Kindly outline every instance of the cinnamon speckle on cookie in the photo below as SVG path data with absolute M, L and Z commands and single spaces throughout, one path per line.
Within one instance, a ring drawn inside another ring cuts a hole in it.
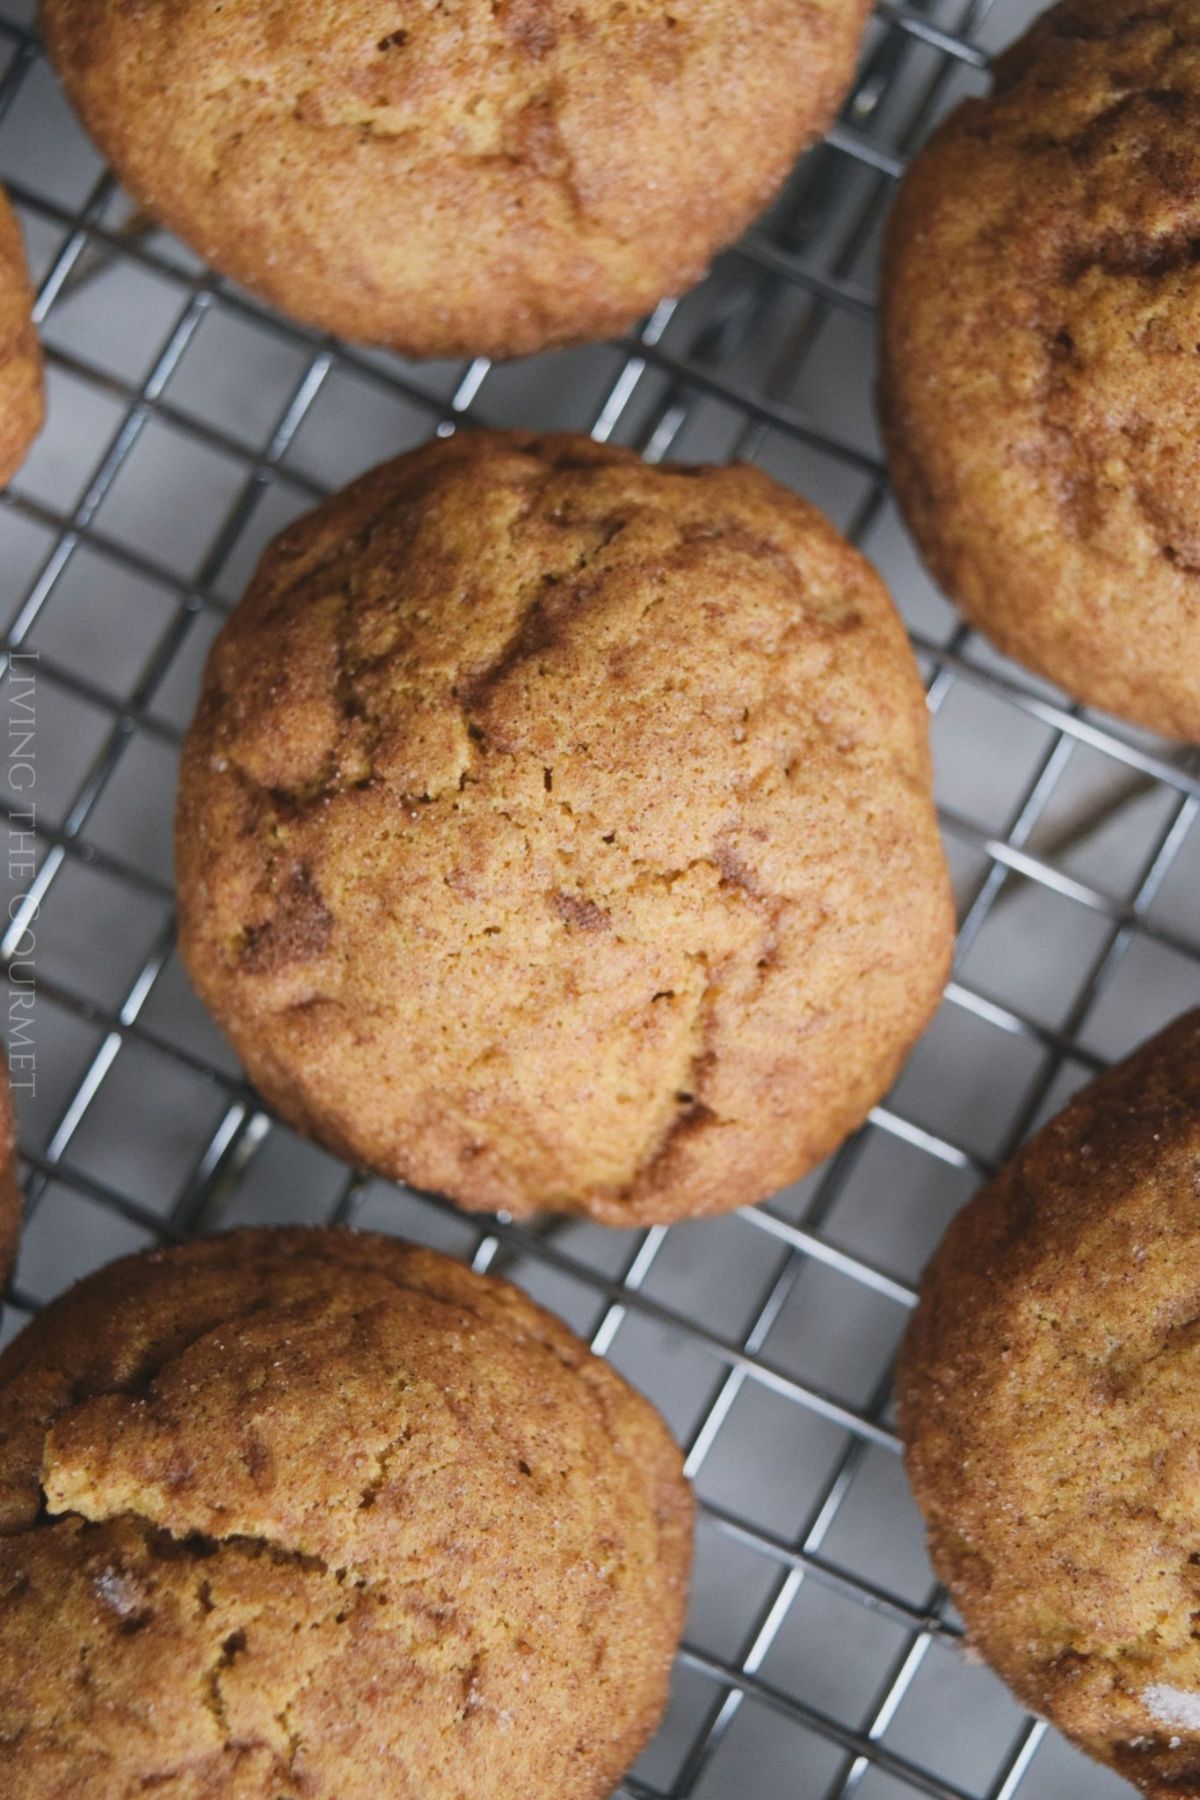
M 660 1717 L 685 1604 L 693 1509 L 679 1454 L 654 1411 L 573 1335 L 513 1288 L 392 1238 L 290 1228 L 239 1232 L 112 1264 L 54 1303 L 0 1355 L 0 1792 L 11 1800 L 133 1800 L 150 1792 L 216 1800 L 603 1800 Z
M 621 1226 L 727 1210 L 798 1178 L 866 1117 L 938 1002 L 953 931 L 947 877 L 932 806 L 924 692 L 898 618 L 876 574 L 816 511 L 756 470 L 651 468 L 629 451 L 572 438 L 473 432 L 437 442 L 372 472 L 278 539 L 214 648 L 183 762 L 177 835 L 181 949 L 194 983 L 265 1097 L 291 1123 L 345 1156 L 481 1209 L 577 1211 Z
M 436 6 L 405 0 L 242 0 L 235 6 L 188 0 L 151 6 L 116 0 L 45 0 L 42 14 L 50 55 L 85 123 L 131 193 L 221 270 L 312 325 L 421 356 L 514 355 L 622 331 L 669 293 L 689 286 L 774 196 L 800 152 L 825 126 L 849 84 L 868 9 L 865 0 L 443 0 Z
M 998 61 L 992 96 L 967 101 L 941 126 L 903 181 L 889 229 L 883 284 L 883 419 L 896 492 L 919 547 L 948 594 L 999 647 L 1080 699 L 1171 737 L 1200 738 L 1200 42 L 1198 0 L 1062 0 Z
M 1154 1800 L 1200 1795 L 1200 1335 L 1200 1012 L 1191 1012 L 1080 1092 L 956 1218 L 930 1267 L 899 1363 L 897 1389 L 913 1487 L 927 1519 L 932 1560 L 964 1618 L 970 1639 L 1026 1703 Z

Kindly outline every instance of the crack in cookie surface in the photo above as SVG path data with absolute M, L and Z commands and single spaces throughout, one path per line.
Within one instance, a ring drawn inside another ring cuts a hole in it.
M 998 62 L 993 96 L 965 103 L 937 132 L 906 178 L 890 227 L 884 286 L 884 421 L 898 495 L 922 551 L 950 595 L 1001 648 L 1081 698 L 1172 737 L 1200 735 L 1200 453 L 1195 422 L 1200 416 L 1200 69 L 1194 0 L 1135 9 L 1065 0 Z
M 1200 1731 L 1185 1722 L 1164 1733 L 1164 1693 L 1174 1693 L 1179 1709 L 1200 1693 L 1200 1512 L 1197 1508 L 1195 1397 L 1200 1338 L 1200 1013 L 1192 1012 L 1082 1091 L 956 1219 L 931 1266 L 899 1368 L 897 1385 L 913 1483 L 929 1524 L 931 1554 L 980 1650 L 1025 1699 L 1100 1760 L 1112 1764 L 1153 1798 L 1189 1790 L 1200 1762 Z
M 684 1599 L 692 1513 L 677 1454 L 657 1416 L 571 1334 L 511 1288 L 394 1241 L 322 1231 L 245 1232 L 113 1266 L 50 1308 L 0 1360 L 0 1616 L 0 1785 L 17 1800 L 67 1793 L 124 1800 L 169 1777 L 218 1800 L 273 1800 L 291 1789 L 317 1800 L 366 1800 L 384 1785 L 401 1800 L 515 1792 L 599 1800 L 639 1748 L 660 1710 Z M 608 1640 L 622 1685 L 580 1681 L 598 1634 Z
M 581 440 L 478 434 L 422 450 L 369 476 L 279 540 L 216 647 L 185 759 L 178 833 L 182 948 L 197 984 L 266 1095 L 293 1121 L 346 1154 L 473 1204 L 520 1212 L 559 1205 L 622 1221 L 730 1206 L 792 1178 L 866 1112 L 933 1003 L 948 949 L 948 895 L 929 802 L 925 717 L 914 669 L 892 608 L 872 572 L 817 514 L 752 471 L 651 471 L 630 454 Z M 704 985 L 711 1039 L 696 1073 L 690 1019 Z M 778 1135 L 758 1129 L 765 1106 Z

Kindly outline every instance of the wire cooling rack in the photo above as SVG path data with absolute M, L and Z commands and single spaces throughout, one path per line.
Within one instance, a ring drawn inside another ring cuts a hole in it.
M 26 227 L 49 366 L 49 425 L 0 507 L 0 603 L 4 607 L 9 850 L 3 951 L 11 1006 L 35 963 L 36 1092 L 18 1091 L 28 1218 L 5 1330 L 85 1270 L 143 1244 L 244 1221 L 335 1220 L 402 1233 L 512 1276 L 567 1319 L 658 1403 L 684 1445 L 701 1504 L 693 1607 L 664 1729 L 621 1790 L 628 1800 L 894 1800 L 915 1793 L 957 1800 L 1088 1800 L 1130 1792 L 1021 1713 L 992 1676 L 962 1653 L 958 1624 L 931 1575 L 896 1448 L 887 1374 L 921 1266 L 955 1208 L 1021 1137 L 1096 1068 L 1200 998 L 1200 769 L 1194 756 L 1076 708 L 969 634 L 919 571 L 891 504 L 872 416 L 874 271 L 881 220 L 906 156 L 948 103 L 984 85 L 990 54 L 1027 24 L 1026 0 L 943 0 L 926 8 L 882 0 L 843 116 L 770 213 L 693 294 L 661 306 L 627 342 L 515 364 L 411 364 L 297 329 L 221 280 L 135 213 L 80 134 L 46 67 L 25 0 L 0 0 L 0 166 Z M 941 815 L 959 894 L 958 958 L 942 1009 L 894 1091 L 857 1136 L 813 1176 L 757 1209 L 665 1232 L 470 1219 L 443 1203 L 351 1172 L 269 1119 L 188 990 L 173 949 L 169 841 L 177 753 L 209 642 L 269 536 L 323 493 L 379 459 L 471 422 L 585 429 L 660 458 L 754 460 L 823 505 L 880 566 L 902 606 L 928 685 Z M 34 705 L 36 787 L 11 759 Z M 14 855 L 31 801 L 36 808 L 37 874 Z

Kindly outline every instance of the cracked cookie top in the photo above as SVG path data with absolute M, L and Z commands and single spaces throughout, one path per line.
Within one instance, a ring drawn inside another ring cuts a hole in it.
M 40 344 L 31 317 L 32 295 L 20 226 L 6 195 L 0 190 L 0 487 L 8 482 L 20 466 L 44 419 L 43 366 Z
M 864 1118 L 937 1001 L 949 953 L 950 902 L 930 798 L 925 702 L 903 631 L 878 577 L 818 513 L 753 469 L 650 468 L 630 452 L 579 439 L 472 433 L 432 444 L 371 473 L 278 538 L 214 648 L 183 761 L 177 841 L 181 949 L 195 984 L 271 1105 L 341 1154 L 482 1209 L 574 1209 L 618 1225 L 732 1208 L 798 1177 Z
M 236 6 L 189 0 L 134 6 L 123 0 L 47 0 L 42 13 L 50 54 L 86 124 L 132 193 L 218 267 L 300 317 L 342 335 L 385 342 L 412 355 L 520 354 L 549 345 L 609 335 L 699 277 L 715 249 L 731 241 L 770 200 L 802 148 L 824 127 L 851 78 L 868 0 L 439 0 L 243 0 Z
M 897 1388 L 913 1486 L 928 1522 L 933 1563 L 963 1614 L 972 1641 L 1027 1703 L 1156 1800 L 1200 1793 L 1200 1122 L 1200 1011 L 1192 1011 L 1077 1095 L 956 1218 L 923 1281 L 920 1302 L 899 1363 Z
M 998 62 L 993 96 L 964 103 L 936 133 L 903 182 L 890 227 L 884 282 L 884 422 L 897 493 L 919 546 L 948 593 L 1000 647 L 1081 699 L 1173 737 L 1200 738 L 1200 4 L 1195 0 L 1065 0 Z
M 654 1411 L 572 1334 L 513 1288 L 391 1239 L 328 1230 L 245 1231 L 112 1264 L 52 1305 L 0 1356 L 0 1790 L 12 1800 L 129 1800 L 150 1791 L 182 1800 L 482 1800 L 600 1800 L 657 1724 L 685 1602 L 692 1508 L 678 1453 Z

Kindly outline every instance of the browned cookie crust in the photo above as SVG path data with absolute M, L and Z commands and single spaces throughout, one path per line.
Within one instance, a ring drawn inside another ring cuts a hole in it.
M 622 330 L 661 298 L 698 280 L 714 251 L 732 240 L 771 199 L 803 147 L 824 127 L 850 80 L 868 0 L 444 0 L 436 6 L 404 0 L 243 0 L 236 6 L 189 0 L 145 6 L 122 0 L 43 0 L 48 48 L 87 127 L 137 198 L 219 268 L 304 320 L 347 336 L 384 342 L 413 355 L 515 354 Z
M 245 1232 L 114 1263 L 50 1307 L 0 1357 L 0 1792 L 16 1800 L 384 1800 L 600 1800 L 657 1724 L 684 1608 L 693 1509 L 677 1452 L 655 1411 L 567 1330 L 511 1287 L 390 1239 L 296 1229 Z
M 576 1210 L 619 1225 L 717 1211 L 756 1199 L 802 1174 L 866 1116 L 935 1006 L 947 966 L 952 916 L 930 796 L 926 712 L 900 621 L 875 573 L 815 510 L 752 469 L 657 468 L 586 439 L 473 433 L 430 445 L 365 477 L 277 539 L 214 649 L 184 758 L 177 835 L 181 949 L 196 985 L 272 1106 L 343 1155 L 481 1208 Z
M 32 296 L 20 226 L 6 196 L 0 190 L 0 487 L 8 482 L 20 466 L 44 419 L 42 351 L 31 318 Z
M 898 1389 L 911 1478 L 928 1523 L 931 1554 L 979 1649 L 1026 1702 L 1156 1800 L 1200 1793 L 1200 1023 L 1194 1010 L 1078 1095 L 956 1219 L 924 1280 L 920 1303 L 902 1353 Z
M 1087 702 L 1174 737 L 1200 736 L 1200 0 L 1065 0 L 998 62 L 994 96 L 967 102 L 939 129 L 904 181 L 891 223 L 884 280 L 884 421 L 896 489 L 913 533 L 935 575 L 972 620 L 1006 651 Z

